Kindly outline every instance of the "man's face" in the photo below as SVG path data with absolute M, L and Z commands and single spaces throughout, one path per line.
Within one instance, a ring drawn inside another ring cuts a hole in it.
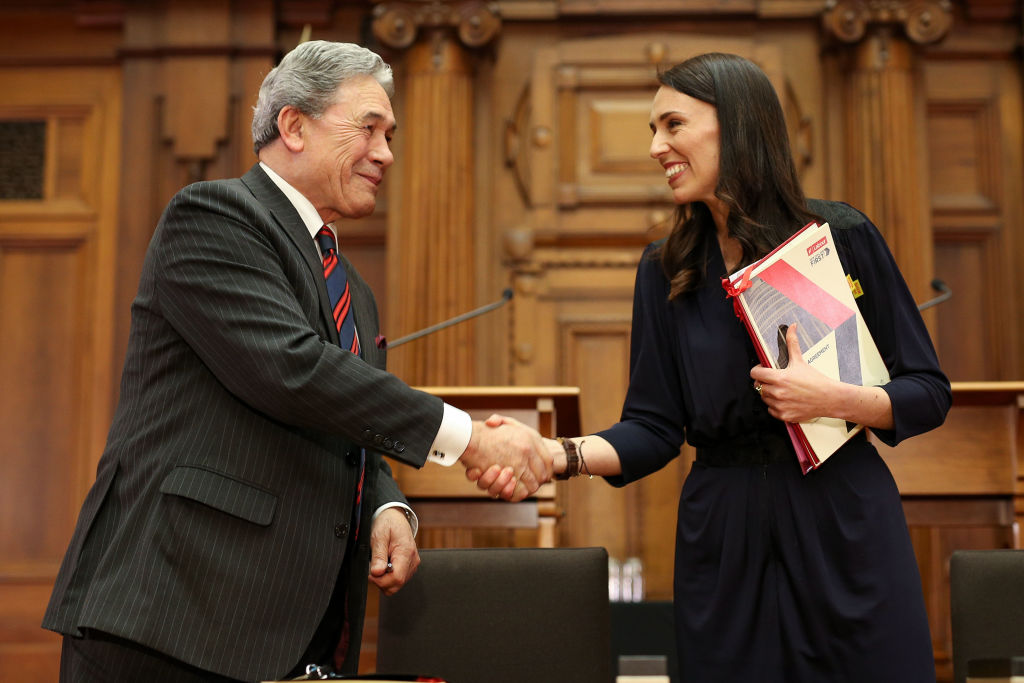
M 360 76 L 347 81 L 338 88 L 334 103 L 317 119 L 303 115 L 303 192 L 312 202 L 326 224 L 340 218 L 355 219 L 370 215 L 375 207 L 377 193 L 385 171 L 394 161 L 389 145 L 396 126 L 389 98 L 378 82 L 369 76 Z

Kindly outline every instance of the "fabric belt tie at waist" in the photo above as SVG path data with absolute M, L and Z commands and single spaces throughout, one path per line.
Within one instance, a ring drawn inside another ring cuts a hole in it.
M 739 437 L 710 444 L 696 447 L 696 461 L 708 467 L 733 467 L 766 465 L 783 462 L 796 462 L 797 459 L 788 435 L 771 432 L 763 432 Z M 867 441 L 866 430 L 862 430 L 848 440 L 847 444 L 858 440 Z
M 783 462 L 796 462 L 796 455 L 787 435 L 782 435 L 771 432 L 764 432 L 717 442 L 713 444 L 696 446 L 696 461 L 708 467 L 734 467 L 766 465 Z

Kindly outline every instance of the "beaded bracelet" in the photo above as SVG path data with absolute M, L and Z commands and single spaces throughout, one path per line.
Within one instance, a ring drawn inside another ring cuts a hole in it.
M 585 473 L 589 479 L 593 479 L 593 475 L 590 471 L 584 459 L 583 454 L 583 446 L 586 440 L 582 440 L 578 446 L 578 453 L 580 461 L 580 472 Z

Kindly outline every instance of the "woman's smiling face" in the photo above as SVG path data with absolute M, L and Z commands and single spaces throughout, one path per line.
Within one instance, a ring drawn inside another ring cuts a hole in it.
M 712 105 L 682 93 L 670 87 L 664 86 L 657 91 L 652 106 L 650 124 L 653 136 L 649 154 L 663 167 L 676 204 L 703 202 L 713 209 L 719 202 L 715 196 L 719 175 L 719 154 L 720 146 L 719 127 L 716 108 Z

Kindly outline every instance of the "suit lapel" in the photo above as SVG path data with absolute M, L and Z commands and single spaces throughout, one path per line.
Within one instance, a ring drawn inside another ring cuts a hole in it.
M 316 283 L 322 318 L 332 343 L 339 344 L 339 339 L 323 274 L 323 265 L 318 251 L 305 225 L 292 204 L 257 163 L 242 177 L 242 181 L 250 190 L 259 203 L 268 209 L 276 221 L 295 246 L 309 270 L 311 278 Z

